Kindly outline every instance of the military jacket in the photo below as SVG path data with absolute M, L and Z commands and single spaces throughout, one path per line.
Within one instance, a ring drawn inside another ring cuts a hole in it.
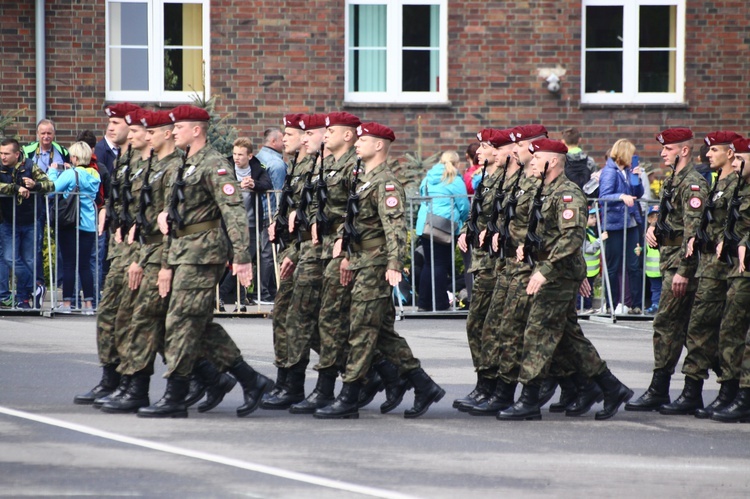
M 499 187 L 503 174 L 503 168 L 497 168 L 493 174 L 484 178 L 482 210 L 477 219 L 477 229 L 479 233 L 486 229 L 488 221 L 492 213 L 492 206 L 496 189 Z M 495 263 L 489 256 L 488 252 L 476 247 L 472 249 L 472 263 L 468 271 L 473 272 L 494 268 Z M 465 233 L 466 227 L 465 224 L 461 231 Z
M 303 162 L 297 165 L 297 169 L 300 170 L 300 177 L 295 183 L 295 190 L 294 197 L 295 205 L 298 206 L 302 198 L 305 194 L 304 190 L 309 175 L 309 181 L 314 187 L 318 181 L 320 165 L 313 162 L 314 157 L 307 156 Z M 298 258 L 299 262 L 313 261 L 321 258 L 322 248 L 320 245 L 314 245 L 311 240 L 304 240 L 299 244 L 298 251 Z M 317 210 L 317 202 L 314 189 L 310 191 L 311 199 L 305 211 L 310 226 L 314 223 Z M 321 159 L 325 162 L 325 157 Z M 308 234 L 310 232 L 302 231 Z M 298 219 L 295 223 L 299 223 Z
M 744 184 L 738 192 L 739 209 L 738 207 L 739 216 L 735 224 L 735 233 L 740 236 L 741 240 L 739 244 L 747 247 L 750 242 L 750 184 Z M 729 277 L 750 277 L 750 269 L 746 268 L 746 272 L 740 273 L 737 260 L 736 257 L 729 273 Z M 750 257 L 746 256 L 746 262 L 750 261 Z M 731 197 L 732 193 L 729 193 L 730 198 L 728 202 L 731 202 Z M 750 247 L 746 251 L 750 254 Z
M 329 225 L 327 234 L 322 237 L 322 258 L 327 259 L 332 258 L 333 248 L 337 236 L 338 228 L 345 220 L 347 203 L 350 192 L 353 171 L 356 166 L 357 160 L 355 149 L 352 147 L 336 161 L 331 154 L 326 160 L 330 158 L 325 171 L 325 176 L 328 197 L 324 212 L 328 219 Z
M 727 218 L 729 204 L 737 182 L 737 176 L 733 173 L 722 179 L 717 179 L 712 197 L 714 205 L 713 214 L 713 222 L 708 224 L 707 231 L 710 240 L 715 244 L 722 240 L 724 226 Z M 695 277 L 705 277 L 715 279 L 726 279 L 730 270 L 730 266 L 725 262 L 720 261 L 717 257 L 715 251 L 705 253 L 701 253 L 699 257 L 699 263 Z M 694 250 L 699 249 L 697 240 L 694 246 Z
M 707 194 L 708 188 L 705 180 L 695 169 L 691 161 L 676 174 L 673 183 L 674 192 L 672 198 L 673 211 L 667 215 L 666 221 L 675 232 L 675 238 L 683 237 L 682 246 L 660 246 L 660 269 L 662 274 L 669 269 L 676 270 L 677 274 L 687 278 L 693 277 L 697 269 L 698 261 L 696 251 L 689 258 L 685 257 L 689 237 L 683 236 L 695 234 L 700 224 L 702 210 Z M 665 195 L 663 189 L 661 195 Z
M 369 172 L 362 173 L 357 188 L 359 199 L 359 212 L 354 221 L 354 226 L 361 236 L 361 242 L 381 238 L 385 242 L 374 248 L 357 251 L 352 254 L 349 268 L 353 270 L 370 266 L 386 265 L 389 270 L 402 271 L 405 258 L 407 229 L 404 204 L 405 196 L 403 187 L 385 161 Z
M 562 173 L 542 188 L 542 220 L 537 228 L 543 239 L 541 253 L 546 253 L 546 258 L 541 258 L 536 267 L 549 282 L 564 279 L 580 281 L 586 277 L 586 267 L 582 250 L 588 213 L 586 197 L 580 188 Z
M 183 176 L 184 184 L 184 201 L 179 203 L 177 207 L 186 227 L 200 223 L 223 220 L 225 228 L 217 227 L 180 237 L 173 234 L 169 244 L 168 265 L 190 264 L 194 265 L 225 264 L 230 254 L 230 243 L 234 262 L 240 264 L 250 263 L 249 238 L 248 225 L 239 183 L 229 171 L 229 166 L 225 158 L 211 146 L 207 144 L 187 160 Z M 167 193 L 171 196 L 179 173 L 175 172 L 167 178 Z
M 117 218 L 119 224 L 121 214 L 123 207 L 123 197 L 125 194 L 123 187 L 124 181 L 126 174 L 130 180 L 138 167 L 140 160 L 140 151 L 135 149 L 131 149 L 131 155 L 128 162 L 126 157 L 121 157 L 121 162 L 114 171 L 114 181 L 111 189 L 118 189 L 119 198 L 114 204 L 113 208 L 114 210 L 113 216 Z M 109 240 L 107 259 L 112 260 L 126 254 L 129 256 L 129 248 L 126 241 L 127 237 L 127 233 L 122 233 L 122 242 L 118 244 L 115 240 L 114 233 L 111 233 Z M 135 200 L 131 203 L 131 207 L 136 204 Z
M 540 180 L 535 177 L 528 177 L 522 173 L 523 177 L 519 181 L 518 188 L 515 194 L 517 201 L 514 219 L 509 222 L 509 230 L 512 239 L 507 243 L 514 248 L 523 245 L 526 235 L 530 219 L 531 210 L 533 199 L 538 188 Z M 515 258 L 515 254 L 506 256 Z M 511 200 L 507 197 L 506 203 Z

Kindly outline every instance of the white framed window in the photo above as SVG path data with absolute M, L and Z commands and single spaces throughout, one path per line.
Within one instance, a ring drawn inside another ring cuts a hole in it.
M 190 96 L 196 94 L 209 96 L 210 86 L 210 14 L 209 10 L 210 0 L 106 0 L 106 99 L 112 101 L 159 102 L 191 102 Z
M 443 103 L 448 101 L 447 12 L 448 0 L 346 0 L 345 23 L 345 101 L 355 103 Z
M 605 104 L 659 104 L 682 103 L 684 99 L 685 17 L 685 0 L 583 0 L 582 67 L 581 75 L 582 103 Z

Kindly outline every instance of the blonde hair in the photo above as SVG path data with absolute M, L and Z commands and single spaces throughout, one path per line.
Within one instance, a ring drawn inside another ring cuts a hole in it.
M 451 150 L 443 153 L 440 158 L 440 163 L 444 165 L 445 167 L 441 182 L 448 184 L 452 183 L 458 172 L 457 166 L 459 163 L 459 156 L 457 151 Z
M 71 145 L 68 151 L 71 157 L 75 156 L 77 160 L 76 162 L 77 164 L 72 166 L 89 166 L 91 159 L 92 151 L 89 145 L 83 141 L 79 141 Z
M 609 153 L 612 160 L 619 166 L 624 168 L 630 166 L 636 148 L 633 143 L 626 139 L 618 139 L 613 145 Z

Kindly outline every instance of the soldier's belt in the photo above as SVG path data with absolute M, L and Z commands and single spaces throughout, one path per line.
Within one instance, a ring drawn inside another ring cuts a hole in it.
M 302 242 L 310 241 L 312 240 L 312 236 L 311 232 L 307 231 L 304 231 L 300 230 L 300 237 Z
M 179 238 L 207 231 L 212 229 L 221 227 L 221 219 L 214 219 L 216 220 L 207 221 L 189 225 L 186 226 L 182 229 L 177 229 L 173 232 L 175 237 Z
M 145 236 L 144 239 L 145 244 L 159 244 L 163 242 L 163 235 L 159 233 L 160 234 L 148 235 L 150 236 Z
M 383 246 L 386 242 L 386 238 L 384 236 L 380 236 L 375 238 L 364 240 L 358 243 L 353 243 L 352 247 L 354 251 L 364 251 L 376 248 Z
M 550 255 L 550 252 L 548 251 L 544 251 L 546 252 L 539 252 L 537 256 L 537 260 L 538 262 L 542 262 L 548 259 Z
M 337 223 L 330 225 L 329 229 L 329 233 L 332 234 L 333 234 L 339 231 L 339 230 L 343 225 L 344 224 L 340 222 L 338 223 Z
M 683 236 L 679 236 L 679 237 L 671 239 L 666 237 L 661 240 L 660 243 L 661 246 L 681 246 L 683 242 Z

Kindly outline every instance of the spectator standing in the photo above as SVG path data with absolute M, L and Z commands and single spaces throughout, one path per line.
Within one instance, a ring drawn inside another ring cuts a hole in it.
M 588 182 L 592 174 L 596 169 L 596 165 L 593 159 L 582 151 L 580 144 L 580 132 L 575 128 L 569 128 L 562 132 L 562 141 L 568 147 L 568 152 L 566 155 L 565 174 L 567 178 L 583 189 L 584 185 Z
M 481 166 L 478 159 L 477 152 L 480 146 L 480 142 L 472 142 L 467 148 L 465 152 L 465 158 L 468 166 L 462 175 L 468 195 L 474 195 L 474 186 L 473 177 L 478 174 L 481 174 Z
M 96 238 L 96 229 L 97 225 L 95 200 L 101 182 L 99 173 L 90 166 L 92 151 L 86 142 L 76 142 L 70 148 L 71 162 L 49 170 L 49 178 L 54 181 L 55 192 L 64 192 L 65 199 L 78 184 L 79 222 L 76 226 L 59 228 L 58 244 L 63 256 L 63 303 L 54 310 L 59 313 L 70 313 L 74 295 L 76 271 L 80 277 L 84 303 L 82 310 L 83 315 L 93 315 L 93 304 L 94 286 L 92 269 L 90 264 Z
M 600 273 L 601 267 L 601 246 L 608 236 L 607 232 L 603 231 L 601 235 L 597 237 L 597 220 L 598 208 L 593 208 L 589 210 L 586 232 L 586 238 L 583 243 L 583 251 L 587 269 L 587 279 L 592 292 L 589 296 L 583 297 L 582 314 L 587 315 L 595 313 L 592 307 L 592 299 L 595 282 Z M 581 303 L 578 299 L 577 305 Z
M 421 202 L 416 223 L 416 231 L 424 251 L 424 265 L 421 272 L 419 282 L 418 309 L 423 310 L 433 310 L 433 289 L 434 291 L 434 310 L 445 310 L 449 308 L 448 291 L 448 276 L 450 271 L 453 246 L 451 242 L 440 242 L 424 233 L 425 224 L 439 217 L 453 221 L 454 236 L 458 235 L 464 221 L 468 218 L 469 204 L 466 195 L 466 188 L 462 178 L 457 175 L 459 158 L 456 151 L 446 151 L 441 157 L 440 162 L 430 169 L 420 185 L 420 196 L 431 199 Z M 436 228 L 435 223 L 431 223 L 432 229 Z
M 640 245 L 643 219 L 637 199 L 643 195 L 644 189 L 640 179 L 640 167 L 631 168 L 632 159 L 635 152 L 635 145 L 627 139 L 620 139 L 611 147 L 610 154 L 600 176 L 599 195 L 604 205 L 604 214 L 603 225 L 608 234 L 608 238 L 605 243 L 607 268 L 613 303 L 617 304 L 626 302 L 620 295 L 621 286 L 619 276 L 623 260 L 625 260 L 632 307 L 631 314 L 640 314 L 642 301 L 642 274 L 640 262 L 640 254 L 636 252 L 636 246 Z
M 69 153 L 64 147 L 55 141 L 56 131 L 54 123 L 48 119 L 41 119 L 37 125 L 37 140 L 23 147 L 24 155 L 40 168 L 42 172 L 46 173 L 49 168 L 57 168 L 65 162 L 69 161 Z
M 645 265 L 645 272 L 648 284 L 651 294 L 651 304 L 649 308 L 643 312 L 650 315 L 655 315 L 658 309 L 662 286 L 661 272 L 659 266 L 660 253 L 658 247 L 656 249 L 646 244 Z M 654 205 L 649 207 L 647 218 L 648 225 L 655 225 L 658 219 L 659 209 L 659 205 Z

